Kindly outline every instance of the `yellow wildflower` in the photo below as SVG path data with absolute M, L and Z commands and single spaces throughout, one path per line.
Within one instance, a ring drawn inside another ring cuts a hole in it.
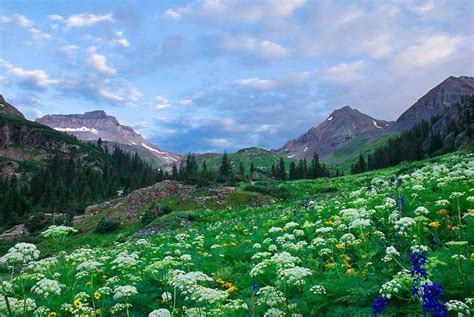
M 339 243 L 340 244 L 336 244 L 336 248 L 340 250 L 344 250 L 345 248 L 345 246 L 343 244 Z
M 75 308 L 80 308 L 82 305 L 81 301 L 78 299 L 77 298 L 74 302 L 74 305 L 77 307 Z
M 447 210 L 445 209 L 441 209 L 437 211 L 437 215 L 438 214 L 442 215 L 447 214 Z
M 94 298 L 97 300 L 99 300 L 101 298 L 101 294 L 99 292 L 95 292 L 94 294 Z
M 350 275 L 354 275 L 355 273 L 355 269 L 353 268 L 349 268 L 346 270 L 346 274 Z
M 437 228 L 440 227 L 440 223 L 438 221 L 434 221 L 430 223 L 429 222 L 428 226 L 433 228 Z

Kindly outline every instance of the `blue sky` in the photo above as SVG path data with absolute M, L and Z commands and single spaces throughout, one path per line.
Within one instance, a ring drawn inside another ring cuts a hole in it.
M 321 122 L 332 110 L 347 104 L 379 119 L 394 119 L 426 92 L 450 75 L 474 75 L 474 3 L 469 0 L 434 1 L 318 1 L 298 0 L 256 1 L 242 0 L 166 1 L 20 1 L 1 0 L 0 5 L 0 92 L 31 119 L 50 113 L 78 113 L 101 109 L 133 128 L 162 148 L 183 153 L 190 151 L 230 151 L 249 146 L 276 148 Z

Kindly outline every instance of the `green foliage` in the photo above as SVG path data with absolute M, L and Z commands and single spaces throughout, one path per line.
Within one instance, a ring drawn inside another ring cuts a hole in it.
M 86 207 L 105 200 L 117 197 L 119 192 L 127 193 L 135 189 L 151 185 L 168 177 L 163 171 L 155 169 L 140 159 L 137 154 L 131 155 L 117 148 L 112 154 L 106 150 L 96 149 L 100 154 L 99 159 L 84 158 L 79 154 L 68 154 L 58 153 L 44 166 L 35 170 L 28 179 L 13 179 L 7 182 L 0 182 L 0 225 L 10 226 L 27 220 L 32 213 L 49 213 L 64 216 L 70 224 L 74 215 L 80 214 Z
M 254 182 L 257 188 L 280 188 L 286 191 L 290 198 L 264 207 L 251 208 L 241 188 L 232 199 L 247 205 L 231 210 L 212 211 L 208 210 L 172 211 L 153 220 L 146 228 L 124 227 L 113 233 L 100 235 L 95 233 L 71 235 L 60 247 L 55 246 L 57 261 L 49 260 L 14 267 L 12 283 L 17 286 L 7 293 L 9 297 L 34 299 L 37 305 L 62 313 L 61 305 L 72 305 L 81 296 L 80 308 L 100 307 L 105 315 L 119 307 L 125 308 L 114 312 L 118 316 L 146 316 L 155 309 L 168 309 L 179 317 L 198 307 L 208 315 L 241 316 L 263 316 L 272 309 L 278 309 L 287 315 L 322 316 L 371 315 L 373 298 L 383 293 L 389 298 L 385 316 L 414 316 L 422 314 L 421 298 L 412 296 L 411 289 L 417 282 L 404 270 L 411 267 L 410 256 L 414 249 L 427 255 L 426 270 L 430 280 L 443 286 L 443 301 L 456 300 L 466 302 L 474 291 L 474 263 L 472 259 L 474 235 L 472 176 L 474 165 L 471 155 L 449 155 L 399 167 L 336 178 L 279 182 Z M 45 275 L 35 274 L 36 269 L 45 272 L 46 277 L 60 284 L 60 294 L 37 294 L 33 289 Z M 54 247 L 37 238 L 43 256 L 50 255 Z M 127 297 L 120 297 L 120 287 L 127 285 L 136 289 Z M 397 285 L 397 290 L 388 290 L 382 286 L 391 281 Z M 396 253 L 387 260 L 388 247 L 396 248 Z M 140 229 L 141 237 L 136 239 L 133 234 Z M 238 310 L 231 304 L 245 304 Z M 278 296 L 271 296 L 276 290 Z M 450 311 L 450 316 L 458 313 Z
M 120 227 L 120 223 L 117 221 L 112 219 L 108 219 L 104 217 L 98 222 L 95 231 L 97 233 L 103 234 L 106 233 L 110 233 L 115 231 Z

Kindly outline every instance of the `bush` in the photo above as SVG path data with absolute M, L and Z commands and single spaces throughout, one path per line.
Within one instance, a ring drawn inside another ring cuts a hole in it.
M 157 205 L 154 203 L 146 209 L 142 217 L 141 216 L 141 221 L 143 225 L 146 225 L 150 223 L 160 216 L 167 214 L 173 211 L 172 207 L 168 206 L 169 205 L 161 206 Z M 158 211 L 155 209 L 159 208 L 159 210 Z
M 120 227 L 120 223 L 117 221 L 112 219 L 102 218 L 98 223 L 95 230 L 96 233 L 110 233 L 116 230 Z
M 36 232 L 40 231 L 48 226 L 52 224 L 52 218 L 47 216 L 43 213 L 34 213 L 29 219 L 25 221 L 25 227 L 28 231 L 33 233 Z
M 248 185 L 244 187 L 244 190 L 250 192 L 256 192 L 262 194 L 267 195 L 283 200 L 289 199 L 291 196 L 285 188 L 273 186 L 252 185 Z

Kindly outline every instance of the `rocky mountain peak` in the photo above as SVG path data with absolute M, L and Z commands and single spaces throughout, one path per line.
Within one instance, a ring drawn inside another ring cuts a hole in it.
M 167 165 L 178 162 L 180 158 L 179 155 L 166 151 L 160 149 L 147 141 L 130 127 L 121 124 L 115 117 L 108 115 L 102 110 L 97 110 L 82 114 L 60 115 L 48 115 L 36 120 L 38 122 L 60 131 L 73 135 L 82 140 L 95 142 L 100 138 L 105 141 L 107 146 L 112 150 L 117 146 L 131 153 L 137 153 L 144 158 L 155 162 L 159 165 Z
M 86 112 L 82 115 L 80 115 L 84 118 L 89 119 L 104 119 L 108 117 L 109 117 L 106 113 L 105 111 L 101 110 L 94 110 L 96 111 Z M 115 120 L 115 117 L 111 117 L 114 118 Z
M 396 123 L 392 130 L 400 132 L 410 129 L 422 120 L 429 120 L 434 116 L 440 115 L 450 108 L 453 105 L 460 102 L 463 97 L 471 95 L 474 95 L 474 77 L 464 76 L 457 77 L 451 76 L 432 89 L 419 99 L 397 119 Z
M 320 124 L 316 127 L 312 127 L 304 134 L 298 138 L 290 141 L 280 149 L 290 154 L 289 157 L 298 158 L 310 158 L 315 151 L 323 158 L 331 154 L 334 150 L 356 138 L 375 138 L 381 135 L 391 127 L 392 123 L 382 120 L 375 119 L 347 105 L 343 107 L 335 110 Z

